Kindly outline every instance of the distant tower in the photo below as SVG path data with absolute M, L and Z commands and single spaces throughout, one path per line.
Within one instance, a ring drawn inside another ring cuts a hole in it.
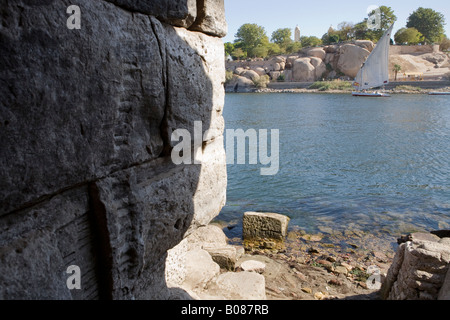
M 294 41 L 296 42 L 300 42 L 300 30 L 298 26 L 298 24 L 295 29 Z
M 331 25 L 329 29 L 328 28 L 328 33 L 329 35 L 335 31 L 332 25 Z

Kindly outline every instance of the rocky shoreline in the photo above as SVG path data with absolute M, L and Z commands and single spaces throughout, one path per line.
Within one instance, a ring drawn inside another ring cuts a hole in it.
M 255 89 L 252 93 L 306 93 L 329 94 L 347 94 L 351 93 L 351 90 L 327 90 L 323 91 L 319 89 L 280 89 L 264 88 L 259 89 Z M 450 92 L 450 87 L 442 88 L 438 86 L 434 89 L 421 89 L 420 87 L 416 87 L 401 89 L 397 89 L 385 90 L 384 92 L 391 94 L 427 94 L 431 92 Z
M 285 89 L 263 88 L 256 89 L 244 93 L 306 93 L 329 94 L 348 94 L 352 92 L 352 90 L 340 90 L 332 89 L 328 90 L 312 89 L 305 88 L 291 89 Z M 426 89 L 420 88 L 418 85 L 417 87 L 409 86 L 405 88 L 384 90 L 384 92 L 391 94 L 427 94 L 431 92 L 450 92 L 450 87 L 443 87 L 438 84 L 434 88 Z M 227 91 L 227 93 L 236 93 L 231 91 Z
M 224 231 L 229 227 L 222 224 L 212 223 L 191 234 L 180 244 L 182 248 L 169 251 L 169 257 L 166 263 L 166 277 L 169 287 L 176 289 L 173 299 L 218 300 L 322 300 L 338 299 L 371 300 L 379 300 L 378 289 L 367 287 L 367 281 L 371 274 L 371 269 L 376 268 L 382 278 L 386 275 L 395 255 L 395 237 L 376 235 L 358 230 L 334 231 L 326 228 L 315 234 L 309 234 L 298 228 L 291 229 L 283 241 L 262 238 L 250 241 L 244 241 L 240 238 L 227 238 Z M 188 251 L 185 256 L 179 254 Z
M 378 268 L 381 276 L 386 275 L 395 253 L 395 237 L 386 235 L 383 237 L 358 230 L 349 230 L 342 232 L 324 228 L 321 233 L 309 234 L 300 229 L 291 230 L 282 245 L 272 243 L 266 239 L 254 241 L 243 241 L 243 246 L 247 255 L 253 259 L 265 262 L 267 266 L 265 275 L 267 299 L 296 300 L 351 299 L 366 300 L 379 300 L 378 290 L 369 288 L 366 282 L 371 275 L 370 268 Z M 230 239 L 230 243 L 236 243 L 240 239 Z
M 227 238 L 228 230 L 236 228 L 236 224 L 217 221 L 200 228 L 186 237 L 181 244 L 181 248 L 171 250 L 166 264 L 167 282 L 175 294 L 172 299 L 219 300 L 364 300 L 402 299 L 406 297 L 414 300 L 446 298 L 450 291 L 450 274 L 448 270 L 450 259 L 450 231 L 442 230 L 438 232 L 414 231 L 403 236 L 390 234 L 387 230 L 363 231 L 351 225 L 341 231 L 327 226 L 318 227 L 318 233 L 309 233 L 296 226 L 288 227 L 289 217 L 272 213 L 246 212 L 243 217 L 241 235 Z M 187 251 L 186 255 L 179 254 Z

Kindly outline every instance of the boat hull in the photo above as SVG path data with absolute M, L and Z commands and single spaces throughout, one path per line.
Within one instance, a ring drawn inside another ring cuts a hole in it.
M 450 92 L 429 92 L 429 95 L 450 95 Z
M 353 97 L 354 96 L 363 97 L 390 97 L 390 95 L 386 93 L 380 92 L 352 92 Z

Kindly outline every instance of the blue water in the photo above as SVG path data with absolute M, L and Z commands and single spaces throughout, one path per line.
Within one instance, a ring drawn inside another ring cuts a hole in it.
M 232 223 L 239 223 L 245 211 L 275 212 L 288 215 L 291 219 L 290 227 L 297 226 L 308 232 L 314 232 L 324 226 L 340 230 L 354 228 L 365 231 L 381 231 L 396 234 L 417 230 L 431 230 L 450 227 L 450 96 L 406 95 L 395 95 L 390 98 L 359 98 L 346 94 L 226 94 L 224 113 L 226 129 L 279 129 L 280 136 L 279 171 L 276 176 L 260 176 L 260 169 L 263 165 L 243 165 L 231 164 L 227 166 L 228 174 L 227 202 L 217 219 Z M 235 228 L 238 236 L 240 228 Z

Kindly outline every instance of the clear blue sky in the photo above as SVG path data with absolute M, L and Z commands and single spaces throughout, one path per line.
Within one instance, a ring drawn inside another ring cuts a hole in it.
M 443 14 L 446 20 L 445 31 L 450 38 L 450 0 L 393 0 L 381 2 L 362 0 L 358 1 L 332 0 L 305 1 L 301 0 L 285 0 L 281 1 L 271 0 L 225 0 L 225 7 L 228 26 L 228 35 L 224 38 L 224 42 L 233 42 L 237 31 L 242 24 L 249 23 L 255 23 L 264 27 L 269 38 L 277 28 L 289 28 L 293 29 L 298 25 L 301 31 L 301 35 L 322 37 L 332 24 L 335 28 L 341 22 L 345 21 L 355 23 L 361 22 L 367 15 L 367 8 L 371 5 L 384 5 L 392 8 L 397 16 L 397 20 L 394 31 L 406 26 L 408 16 L 419 7 L 430 8 Z

